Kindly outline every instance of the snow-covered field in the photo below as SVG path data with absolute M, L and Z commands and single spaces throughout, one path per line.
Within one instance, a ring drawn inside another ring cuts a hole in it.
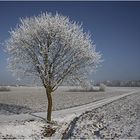
M 46 111 L 47 103 L 47 99 L 44 88 L 38 87 L 10 87 L 11 91 L 7 92 L 0 92 L 0 114 L 4 114 L 8 115 L 25 113 L 42 112 Z M 89 103 L 92 102 L 102 99 L 114 96 L 120 95 L 132 90 L 132 88 L 106 88 L 108 89 L 104 92 L 70 92 L 69 89 L 72 89 L 76 87 L 60 87 L 57 91 L 53 93 L 53 110 L 58 110 L 62 109 L 76 106 Z
M 122 98 L 111 103 L 90 111 L 88 111 L 73 120 L 73 121 L 69 127 L 68 131 L 66 133 L 64 138 L 79 139 L 140 139 L 140 93 L 136 93 L 138 94 L 133 94 L 129 96 Z
M 6 122 L 0 122 L 0 139 L 42 139 L 46 138 L 46 129 L 49 135 L 52 132 L 48 126 L 52 127 L 56 132 L 50 137 L 55 139 L 68 138 L 73 138 L 71 139 L 80 138 L 88 138 L 86 139 L 101 138 L 115 139 L 124 138 L 135 138 L 140 139 L 140 93 L 133 93 L 133 94 L 122 98 L 105 105 L 96 109 L 88 109 L 86 113 L 83 114 L 78 117 L 77 114 L 67 115 L 61 118 L 61 114 L 58 118 L 57 112 L 53 120 L 55 121 L 54 124 L 47 124 L 42 120 L 34 119 L 23 119 L 22 121 L 18 121 Z M 13 106 L 5 111 L 3 107 L 1 110 L 1 116 L 5 114 L 12 118 L 12 114 L 35 112 L 40 111 L 38 112 L 46 110 L 46 105 L 45 105 L 43 110 L 40 110 L 44 103 L 46 104 L 45 91 L 41 88 L 25 87 L 20 87 L 18 88 L 11 88 L 11 92 L 0 92 L 0 103 L 5 105 L 7 103 L 9 108 L 12 104 Z M 115 98 L 119 96 L 129 92 L 135 89 L 139 90 L 139 88 L 107 88 L 106 92 L 67 92 L 68 88 L 61 88 L 56 92 L 54 93 L 53 98 L 57 103 L 55 106 L 58 105 L 55 109 L 59 109 L 66 108 L 79 105 L 84 104 L 106 98 L 111 98 L 109 97 Z M 63 110 L 60 112 L 68 112 Z M 18 108 L 20 104 L 20 108 Z M 17 115 L 22 116 L 23 115 Z

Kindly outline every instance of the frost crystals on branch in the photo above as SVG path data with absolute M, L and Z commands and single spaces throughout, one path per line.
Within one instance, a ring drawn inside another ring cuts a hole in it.
M 87 81 L 87 75 L 94 70 L 95 70 L 100 62 L 101 55 L 95 51 L 95 47 L 91 39 L 90 35 L 84 32 L 82 27 L 75 22 L 68 19 L 70 18 L 57 14 L 53 16 L 52 14 L 44 13 L 36 17 L 21 19 L 21 23 L 14 30 L 10 32 L 11 37 L 6 43 L 7 49 L 10 55 L 9 62 L 9 66 L 12 71 L 18 76 L 23 77 L 27 76 L 27 78 L 31 77 L 37 79 L 42 82 L 43 86 L 45 87 L 48 100 L 48 113 L 47 120 L 51 122 L 51 114 L 52 104 L 51 93 L 55 90 L 64 82 L 71 82 L 75 84 L 80 84 L 84 85 L 84 82 Z

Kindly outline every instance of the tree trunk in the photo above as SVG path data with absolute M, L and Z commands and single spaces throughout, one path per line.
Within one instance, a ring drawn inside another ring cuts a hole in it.
M 51 122 L 51 118 L 52 110 L 52 96 L 50 91 L 46 89 L 47 99 L 48 99 L 48 103 L 47 116 L 47 121 L 50 122 Z

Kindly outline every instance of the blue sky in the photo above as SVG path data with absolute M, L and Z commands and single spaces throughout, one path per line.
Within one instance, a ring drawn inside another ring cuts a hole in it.
M 45 11 L 51 12 L 54 14 L 56 11 L 66 16 L 69 16 L 71 20 L 76 20 L 74 21 L 82 22 L 84 29 L 92 34 L 92 38 L 95 42 L 97 51 L 101 51 L 104 61 L 101 66 L 95 74 L 93 74 L 93 78 L 95 81 L 110 80 L 140 80 L 140 2 L 63 2 L 28 2 L 26 1 L 22 2 L 0 2 L 0 43 L 9 38 L 9 33 L 10 29 L 15 27 L 18 22 L 19 24 L 19 17 L 26 17 L 40 14 L 42 12 L 47 12 Z M 0 47 L 0 83 L 14 83 L 16 78 L 11 76 L 13 75 L 6 69 L 7 64 L 6 60 L 8 56 Z

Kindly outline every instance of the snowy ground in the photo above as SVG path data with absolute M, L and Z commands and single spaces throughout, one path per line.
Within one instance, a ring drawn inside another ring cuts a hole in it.
M 120 99 L 96 109 L 91 110 L 93 111 L 88 111 L 80 116 L 74 119 L 70 126 L 69 126 L 68 130 L 63 138 L 80 139 L 140 139 L 140 93 L 136 93 L 138 94 L 133 94 L 129 96 Z
M 0 92 L 0 114 L 10 115 L 17 114 L 25 113 L 42 112 L 46 111 L 47 104 L 47 100 L 44 89 L 40 87 L 10 87 L 11 91 L 7 92 Z M 132 90 L 132 88 L 106 88 L 108 89 L 104 92 L 71 92 L 68 90 L 73 88 L 71 87 L 62 87 L 57 90 L 57 91 L 53 93 L 53 110 L 58 110 L 62 109 L 76 106 L 89 103 L 92 102 L 102 99 L 114 96 L 117 96 L 125 93 Z
M 22 121 L 24 122 L 15 122 L 3 124 L 0 124 L 0 139 L 40 139 L 42 138 L 41 134 L 41 130 L 43 126 L 44 126 L 46 125 L 42 122 L 33 121 L 35 122 L 26 121 Z
M 137 94 L 133 93 L 133 94 L 128 96 L 112 102 L 112 103 L 107 104 L 102 107 L 95 109 L 94 109 L 83 114 L 79 117 L 75 117 L 78 115 L 71 115 L 69 114 L 65 117 L 60 117 L 59 119 L 57 114 L 53 120 L 56 121 L 53 125 L 49 125 L 56 131 L 52 136 L 51 138 L 57 139 L 60 138 L 71 138 L 75 139 L 76 138 L 85 138 L 89 139 L 98 138 L 116 138 L 114 139 L 121 138 L 139 138 L 140 131 L 140 115 L 139 117 L 140 111 L 140 93 Z M 45 138 L 46 140 L 46 136 L 44 136 L 44 130 L 48 129 L 48 125 L 43 121 L 28 119 L 27 120 L 19 121 L 14 121 L 10 122 L 0 123 L 0 139 L 15 139 L 13 138 L 20 139 L 41 139 Z M 112 97 L 112 98 L 116 99 L 118 98 L 116 97 Z M 72 123 L 69 122 L 73 119 L 75 120 L 71 122 Z

